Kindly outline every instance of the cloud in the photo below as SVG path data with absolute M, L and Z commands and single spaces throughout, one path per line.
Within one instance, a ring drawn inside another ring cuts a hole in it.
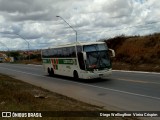
M 39 0 L 28 0 L 24 1 L 20 0 L 0 0 L 0 11 L 3 11 L 9 13 L 15 13 L 17 12 L 26 14 L 24 13 L 30 13 L 38 11 L 43 11 L 48 8 L 50 7 L 48 6 L 52 4 L 49 4 L 55 2 L 55 0 L 51 1 L 53 0 L 45 0 L 45 2 L 39 2 Z
M 78 41 L 95 41 L 99 39 L 112 37 L 123 34 L 130 35 L 139 35 L 149 34 L 155 32 L 159 32 L 160 23 L 158 22 L 160 14 L 159 10 L 160 6 L 160 2 L 157 0 L 113 0 L 111 1 L 105 0 L 47 0 L 43 1 L 35 0 L 0 0 L 0 41 L 8 45 L 12 49 L 26 49 L 26 44 L 23 38 L 30 42 L 32 49 L 42 48 L 66 43 L 75 41 L 75 33 L 62 19 L 55 17 L 58 15 L 64 18 L 73 28 L 77 30 L 78 34 Z
M 123 1 L 125 0 L 113 0 L 109 2 L 106 1 L 106 5 L 105 3 L 102 8 L 103 8 L 103 12 L 104 10 L 109 16 L 114 17 L 128 16 L 132 14 L 133 6 L 131 1 L 129 0 Z
M 55 15 L 53 14 L 54 12 L 57 13 L 56 9 L 53 8 L 55 7 L 51 7 L 57 2 L 54 0 L 45 0 L 45 2 L 41 2 L 38 0 L 28 0 L 24 1 L 20 0 L 11 0 L 13 1 L 7 0 L 0 0 L 0 9 L 1 13 L 3 13 L 7 20 L 12 21 L 20 21 L 31 20 L 36 21 L 49 20 L 53 20 L 53 19 Z
M 3 23 L 5 20 L 3 16 L 1 14 L 0 16 L 0 23 Z

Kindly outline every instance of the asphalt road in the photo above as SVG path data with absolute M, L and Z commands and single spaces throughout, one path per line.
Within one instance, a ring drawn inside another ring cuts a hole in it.
M 135 72 L 117 71 L 113 71 L 112 77 L 101 80 L 87 81 L 83 80 L 79 80 L 79 81 L 66 77 L 62 77 L 58 76 L 54 77 L 49 77 L 44 71 L 42 67 L 43 66 L 28 65 L 12 64 L 0 63 L 0 73 L 3 73 L 26 82 L 42 87 L 51 91 L 59 93 L 85 102 L 97 105 L 102 106 L 107 109 L 111 110 L 128 111 L 160 111 L 160 73 L 155 73 Z

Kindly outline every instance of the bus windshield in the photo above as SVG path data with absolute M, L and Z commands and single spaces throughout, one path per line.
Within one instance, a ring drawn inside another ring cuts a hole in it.
M 87 52 L 98 51 L 107 50 L 108 49 L 106 44 L 93 44 L 91 45 L 85 45 L 84 47 L 84 51 Z
M 87 54 L 86 67 L 88 70 L 99 69 L 109 68 L 108 69 L 111 67 L 110 59 L 109 58 L 108 49 L 106 45 L 107 44 L 96 44 L 92 45 L 88 45 L 84 46 L 84 50 L 86 53 Z

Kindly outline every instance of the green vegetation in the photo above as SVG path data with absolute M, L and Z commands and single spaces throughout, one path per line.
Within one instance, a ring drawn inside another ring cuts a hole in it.
M 151 71 L 155 71 L 160 72 L 160 33 L 156 33 L 156 34 L 144 36 L 136 36 L 128 37 L 123 35 L 107 40 L 105 40 L 109 48 L 111 48 L 115 50 L 116 56 L 113 60 L 113 68 L 116 69 L 136 70 Z

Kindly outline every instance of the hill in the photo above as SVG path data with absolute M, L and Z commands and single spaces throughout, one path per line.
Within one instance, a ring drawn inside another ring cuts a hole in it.
M 135 70 L 151 71 L 155 71 L 160 72 L 160 33 L 155 33 L 155 34 L 143 36 L 123 36 L 125 35 L 114 37 L 116 38 L 112 38 L 105 40 L 104 40 L 107 44 L 109 48 L 111 48 L 115 50 L 116 56 L 117 57 L 113 58 L 113 68 L 116 69 Z

